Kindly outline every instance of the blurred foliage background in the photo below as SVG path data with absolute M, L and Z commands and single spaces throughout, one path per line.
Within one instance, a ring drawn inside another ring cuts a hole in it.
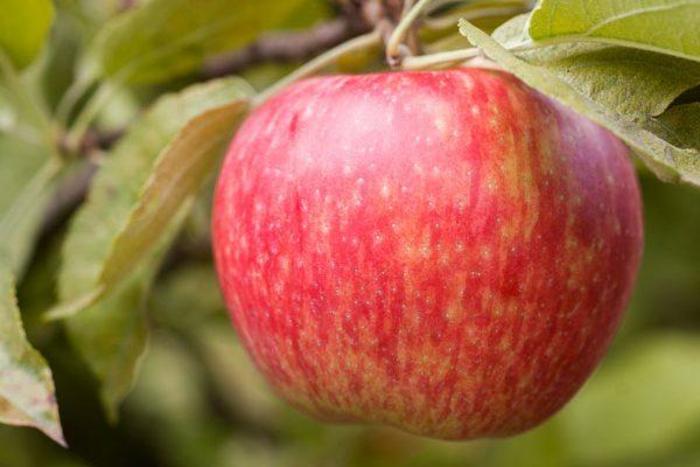
M 139 375 L 117 418 L 108 416 L 102 406 L 98 382 L 80 354 L 70 345 L 63 325 L 44 323 L 39 315 L 56 301 L 56 276 L 60 267 L 61 245 L 68 228 L 67 213 L 44 228 L 18 286 L 19 302 L 30 341 L 45 355 L 53 371 L 63 427 L 71 449 L 65 451 L 35 430 L 0 426 L 0 467 L 156 466 L 176 467 L 211 466 L 507 466 L 700 466 L 700 192 L 684 185 L 664 184 L 640 168 L 645 207 L 646 241 L 643 264 L 633 299 L 622 328 L 601 367 L 568 406 L 541 427 L 512 439 L 465 442 L 444 442 L 414 437 L 388 428 L 326 425 L 309 419 L 274 397 L 250 362 L 231 327 L 219 293 L 208 245 L 211 181 L 199 197 L 174 245 L 166 256 L 144 303 L 125 302 L 122 306 L 143 306 L 148 316 L 148 350 L 141 361 Z M 136 2 L 81 0 L 56 0 L 57 15 L 50 41 L 39 62 L 27 72 L 35 92 L 41 94 L 51 108 L 56 108 L 80 68 L 76 66 L 88 42 L 106 20 Z M 121 129 L 158 96 L 200 80 L 198 73 L 183 73 L 178 79 L 120 87 L 96 120 L 103 131 Z M 0 159 L 18 153 L 13 166 L 0 172 L 0 211 L 24 173 L 34 173 L 41 164 L 32 147 L 19 140 L 0 136 Z M 337 14 L 337 7 L 321 0 L 298 2 L 279 28 L 306 29 Z M 243 69 L 241 73 L 257 90 L 265 88 L 302 62 L 257 64 Z M 339 72 L 381 68 L 378 52 L 349 57 L 339 65 Z M 447 49 L 461 40 L 454 30 L 427 35 L 428 48 Z M 500 22 L 492 18 L 478 24 L 488 30 Z M 0 120 L 6 117 L 2 105 L 7 96 L 0 92 Z

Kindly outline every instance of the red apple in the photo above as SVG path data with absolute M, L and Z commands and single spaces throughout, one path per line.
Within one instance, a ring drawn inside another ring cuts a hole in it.
M 511 435 L 529 429 L 549 417 L 572 397 L 599 362 L 615 332 L 633 286 L 642 247 L 641 204 L 637 181 L 624 144 L 604 129 L 533 90 L 505 72 L 472 68 L 430 72 L 405 72 L 316 78 L 297 83 L 256 110 L 237 133 L 223 166 L 214 202 L 213 243 L 219 278 L 234 324 L 255 362 L 278 393 L 297 407 L 324 420 L 384 423 L 421 435 L 450 439 Z

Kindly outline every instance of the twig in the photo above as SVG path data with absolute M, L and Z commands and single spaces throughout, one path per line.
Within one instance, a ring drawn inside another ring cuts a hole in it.
M 69 216 L 81 204 L 85 197 L 97 167 L 95 163 L 86 159 L 81 164 L 73 173 L 62 180 L 48 206 L 44 215 L 41 230 L 41 235 L 45 236 L 55 231 L 62 226 Z
M 84 200 L 98 167 L 96 154 L 106 151 L 115 144 L 124 133 L 124 130 L 116 130 L 104 133 L 99 133 L 94 130 L 89 130 L 79 146 L 79 153 L 82 157 L 77 168 L 69 175 L 62 180 L 44 215 L 41 231 L 43 236 L 57 230 Z M 66 151 L 64 139 L 60 144 L 61 148 Z
M 103 151 L 108 149 L 114 145 L 125 133 L 125 129 L 118 129 L 105 132 L 99 132 L 93 129 L 88 129 L 84 134 L 82 138 L 75 148 L 71 146 L 66 134 L 59 141 L 59 148 L 63 154 L 69 154 L 83 158 L 91 157 L 95 151 Z
M 410 50 L 406 50 L 403 43 L 411 29 L 433 0 L 419 0 L 403 17 L 392 33 L 386 45 L 386 59 L 390 66 L 395 67 L 399 66 L 403 57 L 410 54 Z

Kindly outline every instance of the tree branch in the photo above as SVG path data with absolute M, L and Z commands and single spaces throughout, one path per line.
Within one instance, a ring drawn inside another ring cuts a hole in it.
M 362 33 L 369 31 L 370 27 L 363 21 L 359 21 L 350 17 L 343 16 L 316 26 L 308 30 L 293 32 L 279 32 L 266 34 L 245 48 L 226 54 L 217 56 L 205 62 L 201 75 L 205 80 L 237 73 L 252 65 L 268 62 L 296 62 L 305 60 Z
M 60 184 L 50 202 L 44 215 L 41 231 L 41 236 L 44 237 L 58 230 L 84 200 L 90 184 L 97 170 L 97 165 L 92 161 L 86 159 L 81 161 L 79 165 L 72 174 L 68 175 Z
M 46 235 L 58 229 L 83 201 L 98 167 L 97 159 L 99 154 L 108 150 L 120 139 L 124 132 L 123 130 L 116 130 L 109 132 L 99 133 L 94 130 L 89 130 L 79 147 L 79 159 L 78 166 L 73 173 L 62 180 L 47 208 L 41 229 L 42 235 Z M 63 140 L 59 144 L 63 151 L 68 151 Z

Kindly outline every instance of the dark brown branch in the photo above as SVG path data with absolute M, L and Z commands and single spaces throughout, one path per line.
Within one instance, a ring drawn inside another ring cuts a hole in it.
M 96 154 L 109 150 L 123 135 L 124 130 L 116 130 L 108 132 L 100 133 L 90 129 L 86 134 L 79 147 L 78 152 L 80 159 L 78 166 L 75 171 L 67 176 L 62 180 L 45 213 L 41 230 L 43 235 L 54 231 L 59 228 L 75 209 L 83 202 L 93 177 L 97 170 Z M 59 145 L 62 151 L 67 151 L 65 142 L 61 141 Z
M 202 71 L 202 78 L 209 79 L 237 73 L 252 65 L 270 62 L 280 62 L 285 63 L 303 61 L 321 52 L 337 45 L 355 36 L 368 31 L 369 27 L 363 22 L 353 20 L 347 17 L 340 17 L 325 23 L 322 23 L 308 30 L 293 32 L 277 32 L 264 35 L 247 47 L 228 54 L 220 55 L 206 62 Z
M 91 156 L 96 151 L 100 150 L 104 151 L 113 146 L 123 135 L 125 130 L 121 129 L 104 132 L 98 132 L 94 129 L 90 129 L 85 134 L 77 149 L 73 151 L 75 155 L 82 158 Z M 59 140 L 58 145 L 60 151 L 65 154 L 72 154 L 65 137 Z
M 45 236 L 55 231 L 61 227 L 71 214 L 84 200 L 90 184 L 98 166 L 92 161 L 86 159 L 80 162 L 80 166 L 71 174 L 61 181 L 45 212 L 41 229 L 41 235 Z

